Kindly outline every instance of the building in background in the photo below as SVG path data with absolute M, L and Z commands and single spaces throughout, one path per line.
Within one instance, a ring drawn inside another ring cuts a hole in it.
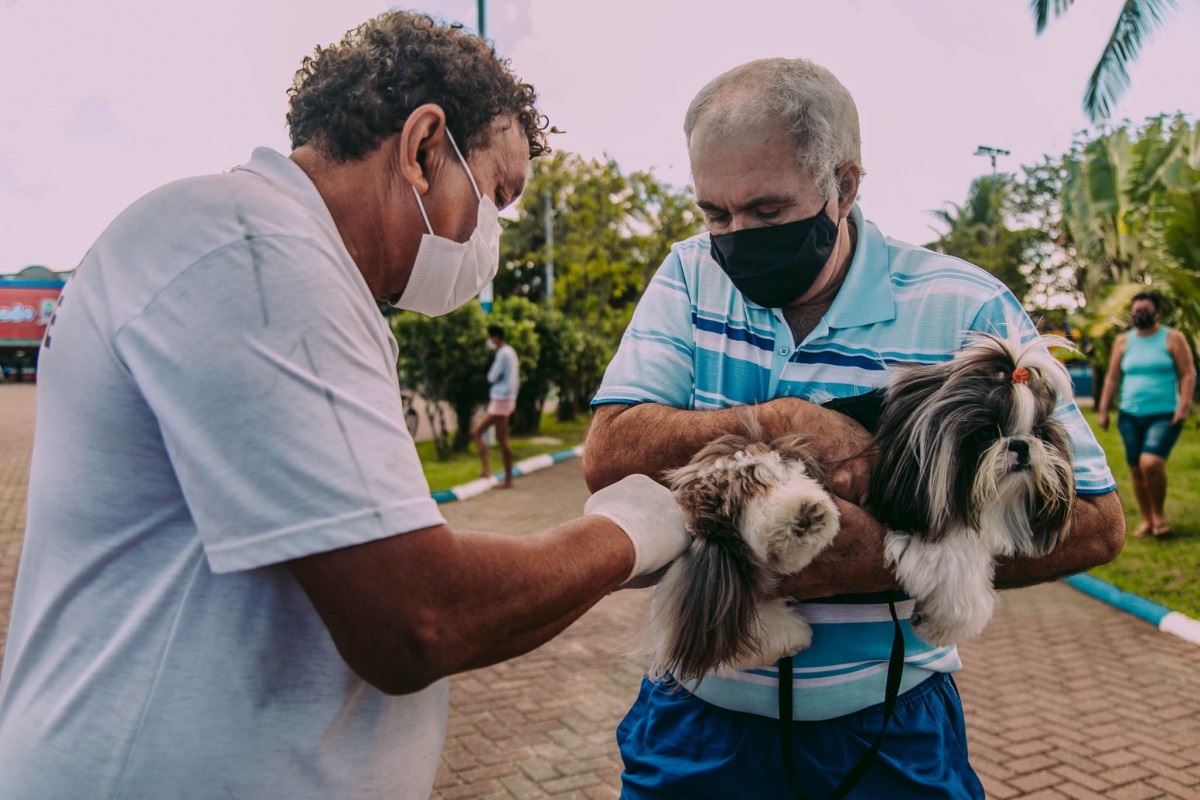
M 35 381 L 38 351 L 44 334 L 56 307 L 60 293 L 70 273 L 53 271 L 43 266 L 29 266 L 14 275 L 0 275 L 0 372 L 6 381 Z

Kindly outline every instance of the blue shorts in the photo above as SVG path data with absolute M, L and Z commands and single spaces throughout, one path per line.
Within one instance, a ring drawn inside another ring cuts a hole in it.
M 644 678 L 639 697 L 616 731 L 624 766 L 621 800 L 728 800 L 732 798 L 795 800 L 784 773 L 779 720 L 721 709 L 678 689 L 674 691 Z M 891 800 L 985 800 L 984 789 L 968 761 L 965 728 L 960 698 L 949 674 L 937 674 L 900 696 L 878 756 L 849 798 L 887 798 Z M 883 718 L 883 703 L 827 722 L 793 722 L 796 778 L 816 800 L 827 797 L 877 738 Z
M 1166 460 L 1178 439 L 1183 427 L 1183 423 L 1171 424 L 1172 414 L 1137 416 L 1125 413 L 1118 413 L 1117 428 L 1123 440 L 1127 464 L 1134 467 L 1139 463 L 1140 455 L 1146 453 L 1157 456 Z

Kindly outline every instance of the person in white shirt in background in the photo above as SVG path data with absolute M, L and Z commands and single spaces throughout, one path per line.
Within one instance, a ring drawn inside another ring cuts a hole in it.
M 493 323 L 487 327 L 487 346 L 496 352 L 486 377 L 489 384 L 489 401 L 485 414 L 472 428 L 472 436 L 482 463 L 481 477 L 488 477 L 491 473 L 489 455 L 489 444 L 484 435 L 493 428 L 501 452 L 505 473 L 502 488 L 511 488 L 513 484 L 513 454 L 509 439 L 509 418 L 515 410 L 519 386 L 519 360 L 515 349 L 505 341 L 503 327 Z

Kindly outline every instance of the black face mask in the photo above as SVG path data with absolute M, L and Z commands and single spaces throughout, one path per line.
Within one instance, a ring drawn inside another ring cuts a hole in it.
M 768 308 L 780 308 L 794 301 L 810 289 L 832 253 L 839 226 L 822 210 L 810 218 L 782 224 L 741 230 L 719 235 L 710 234 L 713 257 L 740 292 L 755 303 Z
M 1132 322 L 1135 327 L 1142 330 L 1153 328 L 1155 324 L 1155 316 L 1154 312 L 1146 311 L 1140 311 L 1132 315 Z

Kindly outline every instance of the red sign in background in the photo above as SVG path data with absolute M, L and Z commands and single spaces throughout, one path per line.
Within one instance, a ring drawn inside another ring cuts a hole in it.
M 0 345 L 11 342 L 40 342 L 52 315 L 61 290 L 59 286 L 36 287 L 24 286 L 0 286 Z

